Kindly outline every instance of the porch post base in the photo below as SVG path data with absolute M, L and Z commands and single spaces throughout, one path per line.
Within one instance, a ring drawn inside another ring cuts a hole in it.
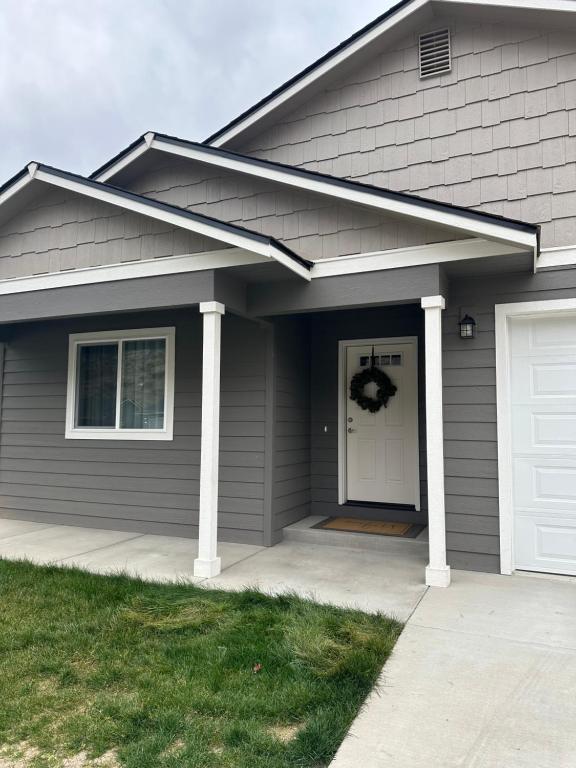
M 211 578 L 220 574 L 221 570 L 221 558 L 218 557 L 211 560 L 205 560 L 198 558 L 194 560 L 194 576 L 201 578 Z
M 445 566 L 441 568 L 435 568 L 427 565 L 426 569 L 425 582 L 427 586 L 444 588 L 449 586 L 451 581 L 451 575 L 450 566 Z

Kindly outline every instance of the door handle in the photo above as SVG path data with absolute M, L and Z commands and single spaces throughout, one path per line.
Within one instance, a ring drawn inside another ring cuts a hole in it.
M 356 432 L 356 430 L 350 427 L 347 430 L 348 433 L 352 433 Z

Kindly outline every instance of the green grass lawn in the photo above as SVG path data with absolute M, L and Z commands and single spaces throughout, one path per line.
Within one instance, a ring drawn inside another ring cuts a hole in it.
M 110 577 L 0 560 L 0 767 L 45 767 L 126 766 L 130 768 L 302 768 L 328 765 L 402 630 L 400 624 L 384 617 L 326 607 L 291 596 L 272 598 L 253 591 L 230 593 L 203 590 L 194 586 L 153 585 L 120 576 Z

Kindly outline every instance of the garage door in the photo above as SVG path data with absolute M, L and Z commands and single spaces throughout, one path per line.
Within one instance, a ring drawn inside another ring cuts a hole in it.
M 514 515 L 514 560 L 516 569 L 576 575 L 576 313 L 512 319 L 510 331 L 513 487 Z

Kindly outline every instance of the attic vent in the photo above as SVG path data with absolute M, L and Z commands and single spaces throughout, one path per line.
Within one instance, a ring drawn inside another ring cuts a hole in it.
M 420 78 L 424 78 L 451 71 L 451 57 L 450 34 L 449 29 L 445 29 L 421 35 L 419 39 Z

